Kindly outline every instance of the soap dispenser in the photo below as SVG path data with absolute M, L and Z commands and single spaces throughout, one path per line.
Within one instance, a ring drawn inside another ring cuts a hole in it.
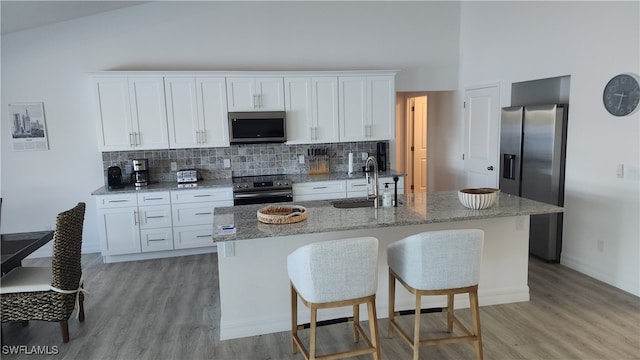
M 385 183 L 385 186 L 382 195 L 382 206 L 385 207 L 391 207 L 392 205 L 392 195 L 388 185 L 389 185 L 389 183 Z

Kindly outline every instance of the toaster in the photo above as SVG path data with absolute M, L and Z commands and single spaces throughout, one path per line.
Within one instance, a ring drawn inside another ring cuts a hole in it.
M 185 170 L 181 170 L 177 171 L 177 176 L 176 174 L 177 182 L 180 183 L 188 183 L 197 182 L 198 180 L 198 173 L 196 170 L 192 169 L 183 169 Z

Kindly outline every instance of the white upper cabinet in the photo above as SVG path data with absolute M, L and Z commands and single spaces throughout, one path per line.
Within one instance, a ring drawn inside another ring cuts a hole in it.
M 168 139 L 163 80 L 163 77 L 97 77 L 93 79 L 96 93 L 98 108 L 98 143 L 100 151 L 139 150 L 168 148 Z
M 227 97 L 228 111 L 232 112 L 239 111 L 284 111 L 284 102 L 283 77 L 227 77 Z
M 169 148 L 216 147 L 229 146 L 225 77 L 166 77 L 165 86 L 167 113 L 169 132 Z
M 339 102 L 340 142 L 358 141 L 390 140 L 395 138 L 395 78 L 391 75 L 381 75 L 377 76 L 342 76 L 338 78 L 339 86 Z
M 289 77 L 284 79 L 285 89 L 285 98 L 287 141 L 288 144 L 324 143 L 339 141 L 338 113 L 338 86 L 337 77 L 333 76 L 325 77 Z

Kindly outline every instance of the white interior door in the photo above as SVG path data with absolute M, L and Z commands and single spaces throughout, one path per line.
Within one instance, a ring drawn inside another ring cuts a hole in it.
M 426 124 L 427 120 L 427 96 L 422 96 L 420 97 L 416 97 L 414 103 L 414 120 L 413 143 L 414 149 L 413 170 L 413 178 L 414 192 L 427 192 L 427 128 Z
M 499 122 L 500 118 L 499 93 L 498 84 L 490 86 L 469 88 L 465 89 L 465 113 L 464 136 L 464 159 L 465 187 L 485 187 L 498 188 L 499 134 Z

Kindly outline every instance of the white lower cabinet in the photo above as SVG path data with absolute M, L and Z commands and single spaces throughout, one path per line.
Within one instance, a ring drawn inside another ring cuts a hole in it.
M 213 226 L 212 225 L 196 225 L 174 228 L 174 245 L 176 249 L 183 249 L 209 246 L 213 246 Z
M 129 207 L 104 208 L 98 210 L 98 214 L 99 232 L 103 255 L 118 255 L 136 253 L 141 252 L 139 225 L 137 217 L 137 206 Z
M 142 252 L 150 252 L 157 251 L 174 250 L 174 239 L 172 230 L 171 226 L 167 228 L 151 229 L 145 229 L 140 231 L 141 249 Z
M 347 198 L 365 197 L 369 194 L 373 194 L 373 189 L 372 184 L 368 183 L 367 182 L 366 178 L 362 178 L 354 179 L 347 179 Z M 394 189 L 394 184 L 393 177 L 379 177 L 378 180 L 379 187 L 378 188 L 380 196 L 384 190 L 385 183 L 389 184 L 389 188 L 393 195 Z M 398 183 L 398 194 L 404 194 L 404 177 L 400 176 Z
M 202 247 L 215 247 L 213 240 L 213 212 L 215 207 L 233 205 L 233 197 L 231 188 L 221 188 L 219 189 L 185 190 L 178 191 L 131 193 L 115 195 L 105 195 L 96 197 L 100 230 L 99 229 L 103 256 L 131 255 L 154 252 L 161 252 Z
M 174 249 L 183 249 L 214 246 L 213 238 L 213 231 L 214 211 L 215 207 L 229 206 L 233 206 L 233 194 L 231 188 L 224 188 L 220 189 L 187 190 L 171 192 L 173 225 Z
M 346 197 L 346 182 L 343 180 L 339 180 L 335 181 L 324 181 L 300 183 L 293 183 L 293 201 L 305 201 L 322 200 L 344 198 Z

